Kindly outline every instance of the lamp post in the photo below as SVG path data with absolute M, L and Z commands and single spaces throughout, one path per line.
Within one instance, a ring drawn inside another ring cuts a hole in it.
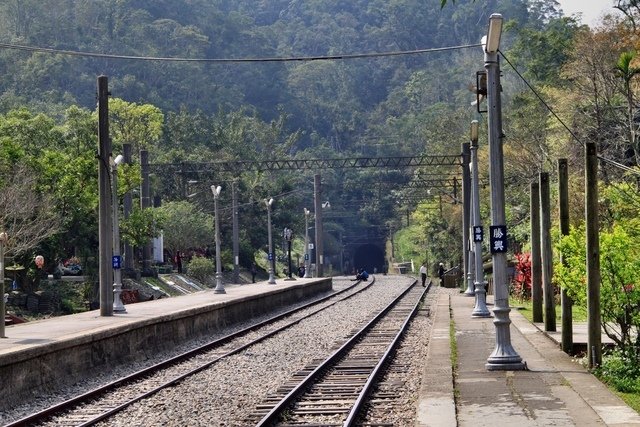
M 271 217 L 271 207 L 273 203 L 274 199 L 270 198 L 269 200 L 265 199 L 265 204 L 267 208 L 268 226 L 268 251 L 269 273 L 269 277 L 268 284 L 276 284 L 274 273 L 275 273 L 275 260 L 272 248 L 272 240 Z
M 288 259 L 288 280 L 295 280 L 292 275 L 291 251 L 292 238 L 293 234 L 293 230 L 289 228 L 284 228 L 283 232 L 283 236 L 285 239 L 287 243 Z
M 478 157 L 477 155 L 478 143 L 478 121 L 474 120 L 471 124 L 471 185 L 472 192 L 471 196 L 472 204 L 471 208 L 472 212 L 472 238 L 474 245 L 473 251 L 474 257 L 474 273 L 475 305 L 471 316 L 482 318 L 492 316 L 486 305 L 486 286 L 487 282 L 484 279 L 484 274 L 482 262 L 482 244 L 484 235 L 480 217 Z
M 222 282 L 221 265 L 220 240 L 219 217 L 218 212 L 218 200 L 221 190 L 221 186 L 217 186 L 212 185 L 211 190 L 214 198 L 215 232 L 216 258 L 216 273 L 215 277 L 216 281 L 216 286 L 213 293 L 222 294 L 226 293 L 224 286 Z
M 1 231 L 0 236 L 0 311 L 2 318 L 0 325 L 0 338 L 6 338 L 5 331 L 5 316 L 6 312 L 5 301 L 4 274 L 4 266 L 5 246 L 8 238 L 7 233 Z
M 305 250 L 304 254 L 305 272 L 303 278 L 309 278 L 310 276 L 309 269 L 310 271 L 310 265 L 309 242 L 309 218 L 311 211 L 304 207 L 305 223 Z
M 126 309 L 122 302 L 121 296 L 122 290 L 122 262 L 120 250 L 119 218 L 118 187 L 118 177 L 117 168 L 124 160 L 123 155 L 119 155 L 111 162 L 112 182 L 112 225 L 113 233 L 112 266 L 114 270 L 113 277 L 114 281 L 113 288 L 113 312 L 126 313 Z
M 498 52 L 501 34 L 503 19 L 501 14 L 491 14 L 488 31 L 483 41 L 485 67 L 487 75 L 488 129 L 490 166 L 491 208 L 490 247 L 492 255 L 495 305 L 493 310 L 495 317 L 494 323 L 496 331 L 496 347 L 488 358 L 485 366 L 489 370 L 523 370 L 526 366 L 511 344 L 507 278 L 506 271 L 507 230 L 505 223 L 504 173 L 502 139 L 502 124 L 500 90 L 500 71 L 498 59 Z

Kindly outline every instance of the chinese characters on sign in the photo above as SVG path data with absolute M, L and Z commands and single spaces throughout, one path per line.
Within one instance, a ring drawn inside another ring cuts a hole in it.
M 473 241 L 476 242 L 482 242 L 484 237 L 483 234 L 483 227 L 481 226 L 474 226 L 473 229 Z
M 113 257 L 112 255 L 112 268 L 115 269 L 120 269 L 122 265 L 121 258 L 122 257 L 118 255 L 114 255 Z
M 490 226 L 490 247 L 491 253 L 503 253 L 507 252 L 507 228 L 503 224 L 498 226 Z

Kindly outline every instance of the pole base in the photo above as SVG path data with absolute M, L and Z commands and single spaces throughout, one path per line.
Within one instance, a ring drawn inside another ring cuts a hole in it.
M 519 371 L 528 370 L 526 362 L 522 362 L 510 363 L 486 363 L 485 368 L 489 371 Z

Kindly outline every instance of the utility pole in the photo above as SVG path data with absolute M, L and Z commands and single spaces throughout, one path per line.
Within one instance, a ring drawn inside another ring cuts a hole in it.
M 471 198 L 472 202 L 471 207 L 472 217 L 472 233 L 474 245 L 473 253 L 475 258 L 474 265 L 475 270 L 474 279 L 475 305 L 471 316 L 479 318 L 492 317 L 486 305 L 486 286 L 487 282 L 484 279 L 484 273 L 482 259 L 482 243 L 484 239 L 484 234 L 481 222 L 479 194 L 479 186 L 478 177 L 479 177 L 477 152 L 478 146 L 478 121 L 474 120 L 471 124 L 471 164 L 472 168 L 471 173 L 472 193 Z
M 463 255 L 463 278 L 466 278 L 467 288 L 464 294 L 471 297 L 475 296 L 475 292 L 473 282 L 473 274 L 471 266 L 473 263 L 469 237 L 471 208 L 470 210 L 471 187 L 470 182 L 471 180 L 469 167 L 471 154 L 469 141 L 461 144 L 462 154 L 462 184 L 463 206 L 463 224 L 462 233 Z
M 541 253 L 540 246 L 541 242 L 540 235 L 540 194 L 538 182 L 531 182 L 530 189 L 530 227 L 531 235 L 530 239 L 531 249 L 531 271 L 532 281 L 531 285 L 532 299 L 532 307 L 533 323 L 539 323 L 543 322 L 543 301 L 542 278 Z
M 113 286 L 111 260 L 113 247 L 112 234 L 110 168 L 111 144 L 109 136 L 108 105 L 108 76 L 100 75 L 97 80 L 98 98 L 98 170 L 99 192 L 99 278 L 100 316 L 113 316 Z
M 551 227 L 549 175 L 546 171 L 539 173 L 540 197 L 540 223 L 542 279 L 543 296 L 544 304 L 544 323 L 545 331 L 556 331 L 555 296 L 552 281 L 553 272 L 552 267 L 552 258 L 551 235 L 550 231 Z
M 149 167 L 148 154 L 148 150 L 140 150 L 141 174 L 141 189 L 140 194 L 141 196 L 140 205 L 143 210 L 151 207 L 150 190 Z M 143 274 L 146 275 L 150 274 L 151 264 L 151 245 L 149 240 L 142 246 L 143 270 Z
M 239 283 L 239 234 L 238 211 L 237 184 L 237 180 L 232 180 L 232 228 L 233 226 L 232 234 L 233 239 L 232 246 L 234 263 L 233 272 L 233 277 L 234 283 Z
M 130 273 L 134 270 L 133 258 L 133 248 L 129 243 L 125 242 L 124 245 L 124 268 L 125 272 Z M 132 195 L 130 190 L 128 189 L 123 197 L 123 216 L 125 220 L 128 219 L 132 211 Z M 126 142 L 123 146 L 124 165 L 132 165 L 132 145 Z
M 588 319 L 587 323 L 588 335 L 589 368 L 593 368 L 601 365 L 602 361 L 600 300 L 600 281 L 601 277 L 600 268 L 598 201 L 597 174 L 598 170 L 597 159 L 597 150 L 594 142 L 587 142 L 585 153 L 585 187 L 586 197 L 585 212 L 586 234 L 586 260 L 587 282 L 587 303 Z
M 1 315 L 0 330 L 0 338 L 7 338 L 5 334 L 6 310 L 5 302 L 4 298 L 5 290 L 4 286 L 5 256 L 5 246 L 7 242 L 7 233 L 3 232 L 0 232 L 0 311 Z
M 317 277 L 323 277 L 323 265 L 324 261 L 323 256 L 323 242 L 322 211 L 322 199 L 321 174 L 314 174 L 314 199 L 315 221 L 315 233 L 316 261 Z
M 511 344 L 508 293 L 506 256 L 508 236 L 507 232 L 505 210 L 503 152 L 502 141 L 503 135 L 502 126 L 500 70 L 498 55 L 503 19 L 501 14 L 491 14 L 488 32 L 483 44 L 485 53 L 484 58 L 487 77 L 488 126 L 490 169 L 491 207 L 490 246 L 492 255 L 494 288 L 494 322 L 496 337 L 496 347 L 487 360 L 486 369 L 491 370 L 524 370 L 526 366 Z
M 558 159 L 558 171 L 559 181 L 558 185 L 559 201 L 560 231 L 561 235 L 565 236 L 569 235 L 569 201 L 568 178 L 568 168 L 567 159 Z M 573 334 L 572 307 L 573 303 L 567 292 L 567 289 L 563 287 L 561 290 L 561 320 L 562 324 L 561 331 L 561 347 L 564 352 L 570 354 L 573 350 Z M 560 254 L 563 265 L 565 261 L 562 254 Z

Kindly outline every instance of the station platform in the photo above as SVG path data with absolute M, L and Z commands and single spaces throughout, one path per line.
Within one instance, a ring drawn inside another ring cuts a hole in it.
M 82 379 L 91 372 L 98 372 L 113 364 L 145 359 L 158 352 L 171 349 L 184 342 L 215 333 L 223 328 L 329 291 L 333 288 L 331 278 L 277 280 L 277 285 L 269 285 L 266 281 L 241 285 L 225 285 L 226 294 L 216 294 L 212 289 L 186 295 L 126 305 L 126 313 L 116 313 L 112 316 L 101 316 L 97 310 L 7 326 L 5 330 L 6 338 L 0 338 L 0 410 L 26 397 L 30 390 L 39 389 L 45 390 Z
M 451 289 L 441 289 L 438 302 L 432 312 L 434 323 L 424 373 L 424 378 L 417 405 L 417 427 L 482 426 L 518 427 L 541 426 L 640 426 L 640 415 L 628 406 L 576 360 L 559 349 L 560 333 L 547 333 L 540 329 L 540 325 L 533 324 L 517 311 L 512 309 L 509 315 L 511 322 L 510 331 L 512 347 L 526 364 L 526 369 L 517 371 L 487 371 L 485 364 L 496 346 L 494 318 L 472 318 L 474 299 Z M 586 336 L 579 325 L 574 332 L 574 343 L 579 344 Z M 455 337 L 454 357 L 457 361 L 455 371 L 452 367 L 452 336 Z M 493 301 L 489 296 L 487 306 L 491 310 Z

